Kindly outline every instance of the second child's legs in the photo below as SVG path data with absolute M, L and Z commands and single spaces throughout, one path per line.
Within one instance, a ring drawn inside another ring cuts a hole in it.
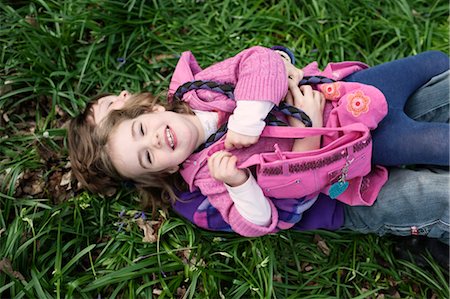
M 449 206 L 449 174 L 446 170 L 419 168 L 415 170 L 396 168 L 392 168 L 390 172 L 389 180 L 383 187 L 376 201 L 373 206 L 345 206 L 345 228 L 365 233 L 375 233 L 379 235 L 392 234 L 400 236 L 421 235 L 437 239 L 449 245 L 450 222 L 448 210 Z
M 407 101 L 405 107 L 405 111 L 408 116 L 417 121 L 436 122 L 449 123 L 450 111 L 450 70 L 434 77 L 414 93 Z
M 418 55 L 379 65 L 353 74 L 346 78 L 344 81 L 359 82 L 375 86 L 381 90 L 386 97 L 389 107 L 388 114 L 380 123 L 378 128 L 372 132 L 374 145 L 373 162 L 377 164 L 388 165 L 411 164 L 425 164 L 448 165 L 449 161 L 449 125 L 444 123 L 416 122 L 404 113 L 404 109 L 407 99 L 418 89 L 433 77 L 449 70 L 449 57 L 440 52 L 430 51 Z M 425 109 L 419 105 L 413 109 Z M 448 93 L 445 99 L 448 100 Z

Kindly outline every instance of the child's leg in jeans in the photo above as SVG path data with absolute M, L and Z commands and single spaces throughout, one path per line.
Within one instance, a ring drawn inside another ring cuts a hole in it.
M 449 125 L 441 123 L 417 122 L 413 120 L 404 113 L 404 107 L 407 100 L 415 91 L 433 77 L 444 72 L 449 69 L 449 57 L 440 52 L 430 51 L 418 55 L 379 65 L 353 74 L 346 78 L 344 81 L 359 82 L 375 86 L 381 90 L 386 97 L 389 108 L 388 114 L 380 123 L 378 128 L 372 132 L 374 145 L 373 156 L 373 163 L 387 165 L 412 164 L 425 164 L 448 165 L 449 161 Z
M 364 233 L 375 233 L 379 235 L 392 234 L 401 236 L 420 235 L 436 238 L 449 245 L 449 232 L 450 228 L 449 219 L 449 172 L 444 170 L 420 168 L 416 170 L 393 168 L 390 172 L 389 179 L 380 192 L 373 206 L 345 206 L 344 228 L 346 228 Z
M 405 106 L 405 113 L 413 119 L 418 121 L 437 122 L 448 123 L 450 114 L 450 71 L 447 71 L 434 77 L 414 93 L 408 100 Z

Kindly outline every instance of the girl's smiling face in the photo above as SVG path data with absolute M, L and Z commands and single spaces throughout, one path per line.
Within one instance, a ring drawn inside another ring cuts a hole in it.
M 133 119 L 129 119 L 122 122 L 116 126 L 110 136 L 108 143 L 108 152 L 112 162 L 118 172 L 122 175 L 132 179 L 136 178 L 145 173 L 165 171 L 172 173 L 177 171 L 179 167 L 194 151 L 204 140 L 204 133 L 198 118 L 194 115 L 177 113 L 170 111 L 166 111 L 164 107 L 156 105 L 153 111 L 139 116 Z

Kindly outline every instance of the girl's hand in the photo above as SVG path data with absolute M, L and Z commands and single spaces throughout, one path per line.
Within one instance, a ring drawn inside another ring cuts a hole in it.
M 307 85 L 299 87 L 293 84 L 294 85 L 290 85 L 290 90 L 286 100 L 287 103 L 304 111 L 311 119 L 313 127 L 323 127 L 323 112 L 325 104 L 325 99 L 322 93 L 314 90 L 309 86 Z M 301 139 L 296 139 L 292 148 L 292 151 L 296 151 L 300 152 L 314 150 L 320 148 L 321 140 L 321 136 L 317 135 Z M 304 127 L 303 123 L 295 118 L 291 117 L 288 117 L 289 125 L 295 127 Z
M 212 177 L 217 180 L 222 182 L 232 187 L 236 187 L 241 185 L 247 181 L 249 177 L 247 171 L 240 169 L 236 168 L 237 157 L 226 151 L 220 151 L 213 154 L 208 160 L 208 165 L 209 171 Z
M 244 147 L 248 147 L 254 144 L 259 140 L 259 136 L 250 136 L 237 133 L 229 129 L 226 135 L 226 136 L 224 145 L 227 150 L 235 148 L 240 149 Z
M 323 112 L 325 104 L 325 99 L 324 95 L 320 92 L 312 89 L 312 87 L 308 85 L 304 85 L 300 87 L 294 83 L 290 79 L 289 86 L 289 91 L 285 99 L 286 103 L 298 108 L 302 110 L 310 117 L 314 127 L 323 127 Z M 304 125 L 301 121 L 293 117 L 288 117 L 288 121 L 290 126 L 297 127 L 303 127 Z

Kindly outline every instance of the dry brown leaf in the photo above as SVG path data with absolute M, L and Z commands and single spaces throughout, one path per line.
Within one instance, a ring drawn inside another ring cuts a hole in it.
M 274 274 L 273 279 L 273 281 L 280 283 L 284 282 L 282 281 L 282 277 L 281 274 Z
M 30 195 L 34 196 L 39 194 L 43 192 L 45 184 L 44 180 L 37 174 L 35 174 L 32 179 L 28 182 L 25 182 L 25 186 L 23 186 L 23 192 Z
M 198 261 L 196 256 L 191 254 L 192 250 L 188 248 L 186 249 L 180 250 L 178 255 L 180 256 L 184 264 L 191 266 L 199 266 L 203 267 L 207 265 L 206 264 L 204 260 L 200 258 Z
M 314 269 L 312 265 L 311 265 L 307 262 L 303 262 L 301 265 L 301 271 L 308 272 Z
M 393 277 L 389 276 L 390 277 L 387 277 L 388 282 L 391 287 L 395 287 L 399 284 L 397 282 Z
M 61 178 L 60 186 L 66 186 L 67 184 L 66 190 L 68 190 L 72 189 L 71 185 L 71 181 L 72 173 L 70 170 L 69 172 L 65 173 Z
M 9 120 L 9 117 L 7 113 L 3 113 L 3 118 L 5 122 L 9 122 L 10 118 Z M 0 93 L 1 95 L 1 90 Z
M 178 298 L 185 298 L 186 292 L 187 291 L 185 287 L 186 286 L 181 286 L 183 287 L 178 287 L 177 290 L 177 294 Z
M 158 62 L 164 59 L 176 58 L 175 57 L 177 56 L 173 54 L 160 54 L 155 56 L 154 56 L 148 59 L 148 63 L 151 64 L 155 63 L 153 62 Z
M 309 265 L 305 267 L 304 270 L 305 272 L 309 272 L 314 269 L 313 268 L 311 265 L 310 265 Z
M 316 234 L 314 237 L 313 241 L 317 246 L 320 251 L 327 256 L 331 255 L 330 254 L 330 250 L 326 243 L 320 236 Z
M 57 105 L 55 105 L 55 110 L 58 115 L 62 117 L 63 117 L 67 114 Z
M 191 258 L 193 259 L 190 259 L 191 251 L 190 249 L 184 249 L 180 251 L 182 260 L 183 260 L 183 263 L 186 264 L 190 265 L 191 264 L 195 264 L 196 258 L 194 257 Z
M 23 275 L 19 272 L 18 271 L 14 271 L 10 260 L 6 258 L 2 258 L 4 259 L 0 260 L 0 272 L 3 272 L 13 276 L 18 279 L 22 281 L 26 280 L 25 279 Z
M 412 286 L 413 291 L 417 294 L 419 294 L 421 289 L 419 285 L 415 283 L 413 283 Z
M 8 83 L 10 83 L 10 81 L 6 81 L 4 85 L 0 86 L 0 96 L 1 96 L 11 91 L 12 91 L 12 85 Z M 7 122 L 9 121 L 9 117 L 7 121 L 5 118 L 6 123 Z M 8 116 L 6 114 L 6 113 L 4 115 Z
M 37 21 L 35 17 L 36 16 L 28 15 L 25 17 L 25 21 L 34 27 L 38 27 L 39 26 Z
M 141 230 L 143 230 L 144 236 L 142 240 L 144 242 L 149 243 L 153 243 L 157 241 L 157 234 L 153 228 L 152 227 L 152 223 L 153 225 L 155 221 L 151 221 L 143 220 L 142 218 L 138 218 L 136 222 Z

